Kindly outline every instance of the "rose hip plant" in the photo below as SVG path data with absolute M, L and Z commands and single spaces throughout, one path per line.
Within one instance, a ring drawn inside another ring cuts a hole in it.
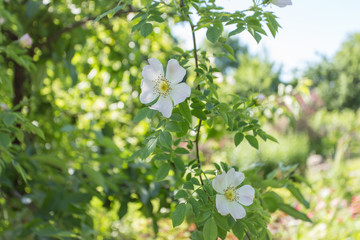
M 304 179 L 296 173 L 296 166 L 282 166 L 271 171 L 259 165 L 245 170 L 242 166 L 228 166 L 228 159 L 219 159 L 215 162 L 205 162 L 204 152 L 212 128 L 225 138 L 233 137 L 234 147 L 247 143 L 258 150 L 260 141 L 270 140 L 269 144 L 278 144 L 276 139 L 263 130 L 257 115 L 266 97 L 260 93 L 250 93 L 244 97 L 229 92 L 224 95 L 216 81 L 219 71 L 212 62 L 214 55 L 211 46 L 221 46 L 224 50 L 221 55 L 233 60 L 234 51 L 227 40 L 233 36 L 249 32 L 260 45 L 263 36 L 270 34 L 275 37 L 280 26 L 274 13 L 267 10 L 269 5 L 284 7 L 291 4 L 290 0 L 265 1 L 254 0 L 250 8 L 225 12 L 215 0 L 157 0 L 124 0 L 120 1 L 86 0 L 82 1 L 0 0 L 0 206 L 4 214 L 0 222 L 0 239 L 112 239 L 114 233 L 122 234 L 121 224 L 104 227 L 107 222 L 118 223 L 136 207 L 136 211 L 151 220 L 154 236 L 159 232 L 158 221 L 165 219 L 175 227 L 185 223 L 197 228 L 191 228 L 191 239 L 225 239 L 230 232 L 240 239 L 272 239 L 267 227 L 273 211 L 280 210 L 295 218 L 310 221 L 304 213 L 298 211 L 277 193 L 276 188 L 287 189 L 305 208 L 309 206 L 298 187 Z M 193 43 L 192 49 L 182 49 L 170 32 L 178 22 L 189 26 L 188 33 Z M 204 31 L 211 47 L 197 46 L 199 29 Z M 111 219 L 104 219 L 103 212 L 114 213 Z
M 179 0 L 181 1 L 142 1 L 138 7 L 139 11 L 132 19 L 134 33 L 138 32 L 145 38 L 152 33 L 154 25 L 183 22 L 189 25 L 193 43 L 192 50 L 184 50 L 174 45 L 174 54 L 167 56 L 168 60 L 165 72 L 160 61 L 149 56 L 148 63 L 142 70 L 140 102 L 147 106 L 139 110 L 134 120 L 138 122 L 146 118 L 150 119 L 152 127 L 142 147 L 132 155 L 131 160 L 148 161 L 157 168 L 153 181 L 160 182 L 171 182 L 174 193 L 171 217 L 173 227 L 180 226 L 184 221 L 196 223 L 197 229 L 191 233 L 192 239 L 224 239 L 230 230 L 238 239 L 271 239 L 271 235 L 267 229 L 271 212 L 279 209 L 296 218 L 306 221 L 311 221 L 305 214 L 298 211 L 288 204 L 272 189 L 277 188 L 286 188 L 307 208 L 308 203 L 292 181 L 296 166 L 287 167 L 268 173 L 257 167 L 239 172 L 239 166 L 228 167 L 225 158 L 209 166 L 204 166 L 199 146 L 205 137 L 201 130 L 205 128 L 212 128 L 215 123 L 220 123 L 234 139 L 235 147 L 245 141 L 255 148 L 259 147 L 258 141 L 269 141 L 278 142 L 275 138 L 265 132 L 252 112 L 256 108 L 264 101 L 262 93 L 253 99 L 228 93 L 231 98 L 230 102 L 222 99 L 229 99 L 218 94 L 218 87 L 215 74 L 219 71 L 210 61 L 211 49 L 202 49 L 197 46 L 196 35 L 198 30 L 206 28 L 206 37 L 212 44 L 220 43 L 225 50 L 224 54 L 231 58 L 234 50 L 227 43 L 228 38 L 246 31 L 259 43 L 268 30 L 275 37 L 280 26 L 273 12 L 265 10 L 266 5 L 272 4 L 282 7 L 293 4 L 289 1 L 253 1 L 253 5 L 249 9 L 226 12 L 214 1 Z M 113 13 L 133 3 L 130 1 L 121 1 Z M 281 172 L 281 177 L 276 176 L 277 171 Z M 299 181 L 303 178 L 295 175 Z

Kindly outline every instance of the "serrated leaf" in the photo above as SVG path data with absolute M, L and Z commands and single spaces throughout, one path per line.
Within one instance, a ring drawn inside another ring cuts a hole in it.
M 16 118 L 15 115 L 14 115 L 10 113 L 6 114 L 3 118 L 3 121 L 6 126 L 10 126 L 11 125 L 15 122 Z
M 220 215 L 220 214 L 215 212 L 213 215 L 215 221 L 217 225 L 218 226 L 224 230 L 227 231 L 229 230 L 229 226 L 225 216 Z
M 108 15 L 109 15 L 109 19 L 110 18 L 120 10 L 122 9 L 124 5 L 119 5 L 112 9 L 107 11 L 106 12 L 101 14 L 97 17 L 95 17 L 97 18 L 93 21 L 96 22 L 100 20 L 104 17 Z
M 228 34 L 228 37 L 230 37 L 234 35 L 238 34 L 244 31 L 245 29 L 245 27 L 243 26 L 241 26 L 236 29 L 232 31 Z
M 257 149 L 259 148 L 258 140 L 253 136 L 251 135 L 246 135 L 245 137 L 249 144 L 253 147 Z
M 183 172 L 185 172 L 186 169 L 184 164 L 182 160 L 179 158 L 175 158 L 173 159 L 174 163 L 174 164 L 176 168 L 177 169 Z
M 233 56 L 234 55 L 234 51 L 232 47 L 230 45 L 226 44 L 222 44 L 222 45 L 226 50 L 227 51 Z
M 310 207 L 309 203 L 303 196 L 299 189 L 292 184 L 289 184 L 288 183 L 287 188 L 296 199 L 301 203 L 308 209 Z
M 172 223 L 174 228 L 175 227 L 181 225 L 185 218 L 186 209 L 186 205 L 183 203 L 179 203 L 181 204 L 177 205 L 174 211 L 171 215 Z
M 190 123 L 192 123 L 192 117 L 190 109 L 188 103 L 185 101 L 179 104 L 179 108 L 180 112 L 185 119 Z
M 140 29 L 140 31 L 141 35 L 145 38 L 150 34 L 152 33 L 153 29 L 153 27 L 151 23 L 146 23 L 142 25 Z
M 213 43 L 216 43 L 219 38 L 221 34 L 221 29 L 215 26 L 214 26 L 207 28 L 206 36 L 209 41 Z
M 200 119 L 201 120 L 206 120 L 206 115 L 203 111 L 199 110 L 195 110 L 197 109 L 191 111 L 192 115 Z
M 9 146 L 11 142 L 11 140 L 8 134 L 7 134 L 0 132 L 0 146 L 3 146 L 5 148 Z
M 267 139 L 268 139 L 274 142 L 279 143 L 277 139 L 274 137 L 268 134 L 266 134 Z
M 159 140 L 160 144 L 168 149 L 171 149 L 172 145 L 172 138 L 171 134 L 167 131 L 162 131 L 164 132 L 161 132 L 159 136 Z
M 166 129 L 171 132 L 181 132 L 182 129 L 181 128 L 175 121 L 171 121 L 169 122 L 165 125 L 165 127 Z
M 291 216 L 297 219 L 298 219 L 309 222 L 311 223 L 312 221 L 303 213 L 298 211 L 294 208 L 287 204 L 282 204 L 284 203 L 280 204 L 279 205 L 279 209 Z
M 188 193 L 186 191 L 181 189 L 182 190 L 180 190 L 176 193 L 174 198 L 177 200 L 177 199 L 184 198 L 186 199 L 188 197 Z
M 184 183 L 183 188 L 186 189 L 193 190 L 194 188 L 193 184 L 190 182 L 188 181 Z
M 188 154 L 189 152 L 187 149 L 183 148 L 176 148 L 175 151 L 175 153 L 182 154 Z
M 217 228 L 215 220 L 212 218 L 211 218 L 206 221 L 206 222 L 203 229 L 203 236 L 205 240 L 216 240 L 217 238 Z
M 234 139 L 235 146 L 237 146 L 242 142 L 244 138 L 244 134 L 241 132 L 239 132 L 235 134 Z
M 147 115 L 150 110 L 148 107 L 143 107 L 145 108 L 140 109 L 134 118 L 133 121 L 134 122 L 136 123 L 141 121 L 141 120 L 145 119 Z
M 156 181 L 160 181 L 167 177 L 170 169 L 170 164 L 168 163 L 163 163 L 158 169 L 156 173 L 155 180 Z

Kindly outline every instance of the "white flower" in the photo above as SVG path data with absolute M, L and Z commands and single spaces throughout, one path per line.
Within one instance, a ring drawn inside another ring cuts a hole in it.
M 292 5 L 292 1 L 290 0 L 270 0 L 271 3 L 277 6 L 283 8 L 281 7 L 286 7 L 288 5 Z
M 32 39 L 28 33 L 26 33 L 26 34 L 22 36 L 19 40 L 20 46 L 23 47 L 31 47 L 32 43 Z
M 145 104 L 147 104 L 153 101 L 158 98 L 157 102 L 149 108 L 161 112 L 164 117 L 169 118 L 172 113 L 173 107 L 182 102 L 188 97 L 189 97 L 191 92 L 191 88 L 185 83 L 181 83 L 186 73 L 185 69 L 179 65 L 178 61 L 174 59 L 169 60 L 166 71 L 166 75 L 165 77 L 163 67 L 159 60 L 152 58 L 151 57 L 148 61 L 150 65 L 146 65 L 143 69 L 142 74 L 143 78 L 141 82 L 141 88 L 140 101 Z
M 4 18 L 0 18 L 0 25 L 3 25 L 5 23 L 5 19 Z
M 226 173 L 222 173 L 221 175 L 217 175 L 215 179 L 213 179 L 212 184 L 213 187 L 218 194 L 216 196 L 216 207 L 219 213 L 224 216 L 230 213 L 234 220 L 244 218 L 246 214 L 245 210 L 242 205 L 247 206 L 251 205 L 253 202 L 255 192 L 254 188 L 249 185 L 245 185 L 239 188 L 237 188 L 243 181 L 245 177 L 242 172 L 237 172 L 232 168 Z

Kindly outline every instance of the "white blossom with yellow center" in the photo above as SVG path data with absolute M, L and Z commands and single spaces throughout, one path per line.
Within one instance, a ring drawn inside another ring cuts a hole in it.
M 242 172 L 236 172 L 232 167 L 228 172 L 217 175 L 215 179 L 213 179 L 212 184 L 213 187 L 218 194 L 216 196 L 216 207 L 219 213 L 224 216 L 230 214 L 235 220 L 243 218 L 246 216 L 246 211 L 242 205 L 247 206 L 251 205 L 253 202 L 255 192 L 254 188 L 249 185 L 245 185 L 239 188 L 238 187 L 243 181 L 246 178 Z
M 141 82 L 141 88 L 140 101 L 145 104 L 147 104 L 153 101 L 158 98 L 155 104 L 149 108 L 161 112 L 164 117 L 169 118 L 172 113 L 173 107 L 182 102 L 189 97 L 191 92 L 191 88 L 187 84 L 182 81 L 186 73 L 185 69 L 179 65 L 178 61 L 174 59 L 169 60 L 166 71 L 166 75 L 164 75 L 163 67 L 159 60 L 152 58 L 148 59 L 149 64 L 144 67 L 142 72 L 143 78 Z

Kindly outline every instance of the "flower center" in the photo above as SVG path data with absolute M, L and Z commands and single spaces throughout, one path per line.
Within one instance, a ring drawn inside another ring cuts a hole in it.
M 230 201 L 236 201 L 237 197 L 236 193 L 234 188 L 230 187 L 229 187 L 225 190 L 225 194 L 224 194 L 227 200 L 228 199 Z
M 167 97 L 172 89 L 170 83 L 164 76 L 160 75 L 159 76 L 155 81 L 154 92 L 155 92 L 161 96 L 163 97 Z

